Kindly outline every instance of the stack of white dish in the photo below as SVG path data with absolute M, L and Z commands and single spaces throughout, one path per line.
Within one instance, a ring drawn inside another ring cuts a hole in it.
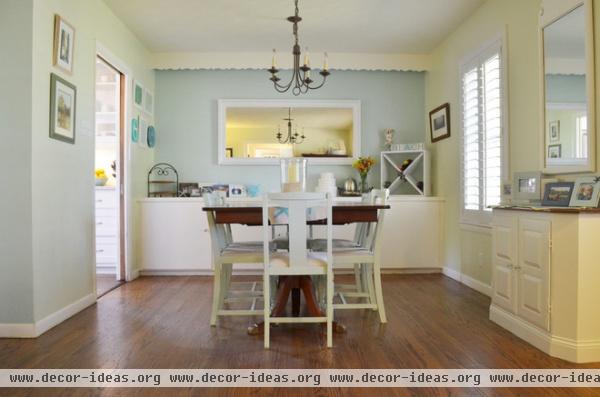
M 320 178 L 319 178 L 317 186 L 315 190 L 317 192 L 326 193 L 330 193 L 333 197 L 337 197 L 337 187 L 335 178 L 333 173 L 330 172 L 320 173 Z

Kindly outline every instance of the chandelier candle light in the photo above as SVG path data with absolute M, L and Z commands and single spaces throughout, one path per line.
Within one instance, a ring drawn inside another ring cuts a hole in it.
M 293 130 L 292 125 L 292 121 L 295 120 L 291 118 L 291 108 L 288 108 L 288 118 L 285 118 L 282 120 L 287 121 L 287 134 L 284 139 L 284 137 L 281 131 L 281 127 L 279 125 L 276 137 L 278 139 L 279 143 L 284 144 L 288 143 L 293 144 L 299 144 L 303 142 L 306 138 L 304 134 L 304 127 L 302 127 L 302 135 L 297 132 L 298 129 L 297 124 Z
M 301 49 L 298 36 L 298 24 L 302 19 L 299 15 L 298 0 L 295 0 L 295 15 L 287 18 L 287 20 L 293 23 L 294 44 L 292 53 L 294 57 L 293 70 L 292 76 L 288 84 L 279 84 L 280 79 L 276 74 L 280 71 L 277 68 L 276 50 L 274 48 L 271 68 L 267 70 L 272 74 L 270 80 L 273 82 L 275 90 L 281 93 L 287 92 L 291 87 L 292 93 L 296 96 L 307 93 L 310 90 L 321 88 L 325 84 L 326 78 L 331 74 L 328 70 L 328 55 L 324 52 L 324 64 L 323 68 L 319 73 L 323 78 L 322 82 L 318 85 L 311 85 L 315 82 L 311 78 L 311 72 L 308 48 L 305 48 L 304 59 L 304 63 L 300 67 Z

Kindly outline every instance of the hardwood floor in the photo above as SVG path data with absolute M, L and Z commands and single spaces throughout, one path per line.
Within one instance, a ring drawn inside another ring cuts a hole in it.
M 211 277 L 146 277 L 124 285 L 106 294 L 99 302 L 34 340 L 0 339 L 0 367 L 5 368 L 580 368 L 600 368 L 600 363 L 591 365 L 577 365 L 549 357 L 488 320 L 489 299 L 453 280 L 441 275 L 392 275 L 384 277 L 383 287 L 389 324 L 381 326 L 376 311 L 338 311 L 335 318 L 347 326 L 347 334 L 334 334 L 334 349 L 325 349 L 325 336 L 318 325 L 286 325 L 271 329 L 271 350 L 264 350 L 261 337 L 246 335 L 246 327 L 254 322 L 254 318 L 224 318 L 216 329 L 209 326 L 211 291 Z M 81 389 L 0 389 L 0 396 L 262 396 L 369 396 L 599 396 L 600 392 L 592 389 L 360 389 Z
M 116 288 L 124 282 L 117 280 L 115 275 L 103 274 L 96 274 L 96 282 L 97 296 L 100 297 L 115 288 Z

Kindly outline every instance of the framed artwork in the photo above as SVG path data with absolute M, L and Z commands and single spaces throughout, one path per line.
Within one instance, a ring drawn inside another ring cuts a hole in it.
M 144 91 L 144 98 L 143 103 L 144 109 L 147 114 L 152 116 L 154 111 L 154 97 L 152 92 L 146 89 Z
M 549 145 L 548 148 L 548 158 L 551 159 L 557 159 L 562 157 L 562 146 L 561 144 L 557 144 L 555 145 Z
M 247 190 L 245 185 L 237 184 L 230 184 L 229 187 L 229 197 L 246 197 L 247 195 Z
M 570 202 L 570 206 L 575 207 L 590 207 L 597 208 L 600 202 L 600 178 L 596 177 L 584 177 L 576 179 L 572 196 Z
M 49 136 L 51 138 L 74 144 L 75 142 L 76 103 L 76 87 L 72 84 L 52 73 L 51 72 L 50 124 Z
M 226 149 L 226 158 L 232 158 L 233 156 L 233 148 L 229 148 L 231 147 L 227 148 Z
M 75 29 L 62 18 L 58 15 L 55 15 L 54 39 L 53 58 L 53 65 L 63 70 L 69 74 L 72 74 L 73 69 L 74 47 Z
M 430 126 L 431 140 L 432 143 L 450 137 L 451 132 L 450 129 L 450 107 L 449 103 L 446 103 L 433 110 L 429 113 Z
M 144 147 L 148 147 L 148 127 L 149 125 L 147 120 L 142 117 L 140 117 L 139 122 L 139 142 L 140 146 Z
M 200 195 L 200 191 L 199 184 L 197 183 L 181 183 L 180 181 L 179 186 L 179 192 L 178 196 L 181 197 L 193 197 L 195 193 L 197 197 Z
M 144 110 L 144 107 L 145 91 L 143 86 L 139 81 L 135 80 L 134 81 L 133 93 L 134 105 L 141 110 Z
M 569 206 L 573 190 L 574 190 L 574 182 L 555 182 L 551 183 L 546 183 L 545 188 L 542 204 L 542 206 L 567 207 Z
M 131 136 L 132 142 L 137 143 L 139 139 L 139 117 L 132 119 Z
M 560 120 L 557 120 L 549 122 L 549 131 L 550 141 L 555 142 L 559 141 L 560 139 Z
M 147 144 L 149 148 L 154 148 L 156 143 L 156 134 L 155 127 L 153 126 L 149 126 L 147 132 Z

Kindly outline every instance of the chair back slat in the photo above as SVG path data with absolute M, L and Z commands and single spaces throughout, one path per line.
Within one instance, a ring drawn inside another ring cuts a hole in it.
M 263 236 L 265 251 L 265 267 L 270 265 L 269 253 L 266 248 L 270 242 L 267 231 L 269 228 L 269 218 L 270 210 L 274 208 L 285 208 L 287 211 L 290 267 L 302 267 L 307 265 L 308 251 L 307 243 L 308 237 L 308 228 L 307 223 L 309 220 L 308 216 L 309 210 L 318 208 L 327 209 L 322 217 L 327 218 L 328 237 L 328 251 L 332 251 L 331 246 L 332 224 L 331 201 L 330 196 L 325 193 L 306 193 L 295 192 L 291 193 L 273 193 L 265 195 L 263 202 Z M 332 262 L 330 255 L 328 262 Z

